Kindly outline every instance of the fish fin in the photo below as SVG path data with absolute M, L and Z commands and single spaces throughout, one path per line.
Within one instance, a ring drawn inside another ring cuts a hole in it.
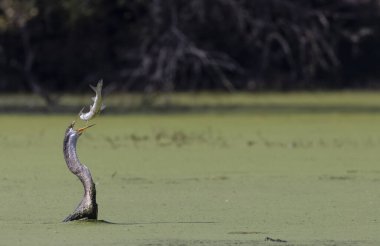
M 96 97 L 92 97 L 92 99 L 91 97 L 92 101 L 95 101 Z
M 103 103 L 100 110 L 101 110 L 101 111 L 105 109 L 106 107 L 105 103 L 104 105 Z
M 86 108 L 84 106 L 80 111 L 78 115 L 82 115 L 83 114 L 83 110 Z

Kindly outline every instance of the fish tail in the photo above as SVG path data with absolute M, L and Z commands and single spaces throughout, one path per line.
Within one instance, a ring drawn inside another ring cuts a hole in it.
M 97 88 L 91 85 L 89 85 L 92 90 L 97 93 Z
M 101 79 L 97 84 L 97 85 L 96 87 L 91 85 L 89 85 L 92 90 L 97 93 L 100 93 L 102 89 L 103 84 L 103 80 Z
M 97 89 L 100 90 L 101 90 L 101 89 L 103 85 L 103 79 L 100 79 L 97 84 Z

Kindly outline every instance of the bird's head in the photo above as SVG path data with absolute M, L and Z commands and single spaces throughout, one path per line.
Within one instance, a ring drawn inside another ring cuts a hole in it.
M 74 137 L 78 138 L 85 130 L 95 125 L 95 124 L 90 125 L 82 128 L 76 129 L 74 129 L 75 121 L 73 121 L 69 126 L 66 131 L 66 134 L 65 135 L 69 137 Z

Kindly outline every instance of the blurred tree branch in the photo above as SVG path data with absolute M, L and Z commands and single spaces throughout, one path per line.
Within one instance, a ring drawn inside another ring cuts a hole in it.
M 77 0 L 52 1 L 44 0 L 2 0 L 0 5 L 0 88 L 12 90 L 30 90 L 44 98 L 48 105 L 57 103 L 57 98 L 51 96 L 51 91 L 69 90 L 77 92 L 88 89 L 87 84 L 102 78 L 110 82 L 105 89 L 109 92 L 120 90 L 133 90 L 149 92 L 183 90 L 236 90 L 337 88 L 355 86 L 354 80 L 377 78 L 380 82 L 379 64 L 380 54 L 377 49 L 380 38 L 380 13 L 378 0 L 219 0 L 210 1 L 198 0 L 120 0 L 116 1 L 96 0 L 89 1 Z M 370 85 L 361 82 L 360 86 Z
M 21 42 L 23 49 L 24 56 L 24 60 L 22 64 L 15 62 L 13 64 L 15 67 L 24 73 L 25 80 L 26 82 L 33 92 L 42 97 L 46 102 L 47 106 L 54 106 L 57 102 L 46 89 L 41 86 L 38 81 L 35 77 L 33 70 L 34 61 L 36 55 L 31 42 L 30 32 L 27 25 L 29 21 L 37 15 L 39 11 L 35 4 L 35 1 L 31 0 L 27 1 L 17 0 L 2 0 L 0 3 L 0 7 L 3 11 L 5 17 L 5 21 L 18 32 L 21 38 Z

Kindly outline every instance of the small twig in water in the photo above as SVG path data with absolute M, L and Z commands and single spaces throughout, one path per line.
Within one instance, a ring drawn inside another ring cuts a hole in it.
M 283 243 L 287 243 L 287 241 L 279 239 L 275 239 L 268 237 L 267 238 L 266 236 L 265 241 L 276 242 Z

